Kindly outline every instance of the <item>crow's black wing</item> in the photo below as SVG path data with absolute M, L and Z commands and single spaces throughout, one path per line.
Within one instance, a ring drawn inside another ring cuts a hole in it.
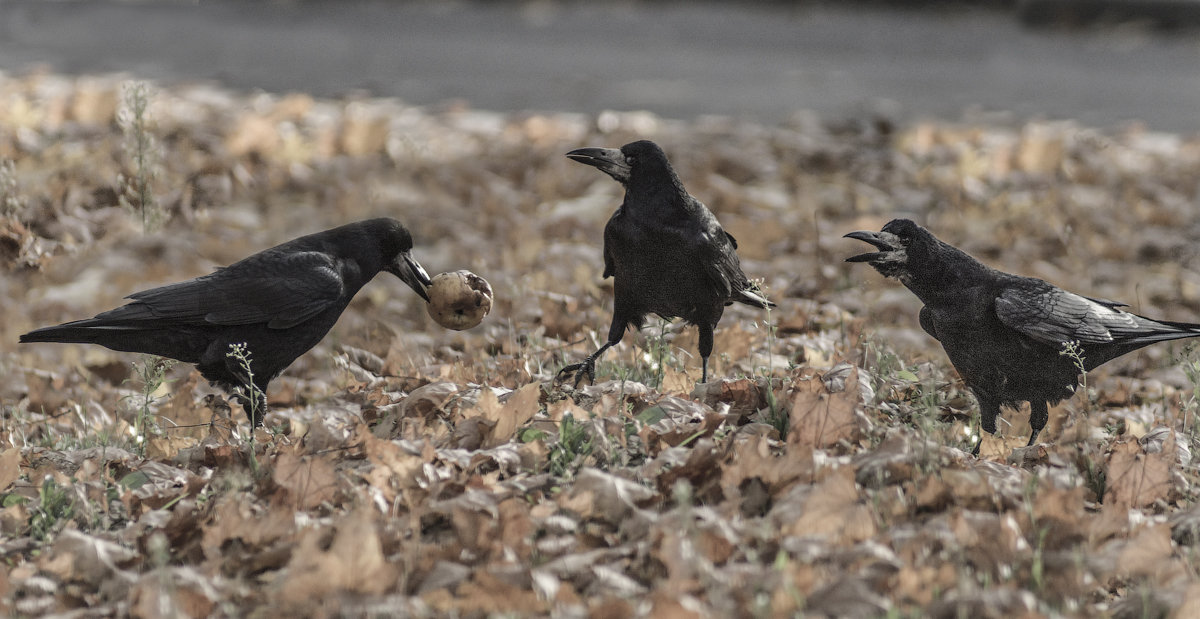
M 726 231 L 723 231 L 725 235 L 735 250 L 738 248 L 738 244 L 736 238 L 732 235 Z
M 1033 339 L 1054 345 L 1074 341 L 1084 344 L 1097 344 L 1123 340 L 1134 340 L 1161 334 L 1165 325 L 1119 310 L 1117 303 L 1089 298 L 1057 288 L 1043 282 L 1007 287 L 995 300 L 995 310 L 998 317 L 1005 325 Z
M 619 209 L 610 219 L 606 225 L 604 233 L 604 245 L 603 250 L 604 264 L 603 279 L 616 275 L 614 249 L 613 245 L 615 241 L 614 237 L 618 223 L 618 217 L 622 216 Z
M 735 293 L 748 287 L 747 279 L 741 268 L 730 237 L 715 223 L 707 229 L 694 232 L 691 236 L 692 254 L 696 256 L 699 266 L 703 271 L 709 287 L 715 295 L 731 299 Z
M 345 291 L 342 277 L 335 259 L 322 251 L 257 254 L 206 276 L 128 295 L 134 302 L 95 317 L 104 320 L 156 323 L 164 325 L 187 324 L 238 325 L 266 323 L 269 328 L 283 329 L 297 325 L 341 302 Z
M 934 321 L 932 310 L 930 310 L 928 306 L 922 306 L 919 312 L 919 323 L 924 331 L 936 340 L 940 340 L 937 333 L 936 324 Z

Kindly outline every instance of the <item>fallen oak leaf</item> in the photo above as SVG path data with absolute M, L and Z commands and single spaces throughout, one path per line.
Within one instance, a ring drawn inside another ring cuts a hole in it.
M 530 383 L 510 394 L 502 405 L 491 388 L 484 389 L 477 407 L 484 418 L 495 423 L 491 430 L 490 435 L 483 443 L 483 447 L 494 447 L 514 439 L 517 430 L 536 415 L 540 408 L 541 385 L 537 383 Z
M 789 418 L 789 430 L 787 440 L 790 445 L 801 445 L 823 448 L 832 446 L 841 441 L 852 441 L 863 435 L 868 423 L 857 410 L 860 396 L 857 386 L 858 378 L 857 368 L 853 368 L 845 379 L 845 389 L 831 393 L 824 381 L 810 379 L 794 381 Z
M 275 460 L 271 473 L 272 479 L 283 492 L 276 495 L 275 499 L 294 506 L 298 509 L 311 509 L 334 499 L 340 487 L 334 467 L 331 461 L 332 455 L 313 455 L 299 456 L 289 450 L 281 452 Z
M 1166 499 L 1172 489 L 1171 474 L 1176 458 L 1175 438 L 1173 434 L 1166 439 L 1162 449 L 1156 453 L 1146 453 L 1142 445 L 1136 440 L 1122 440 L 1115 443 L 1108 461 L 1104 501 L 1128 508 L 1139 508 L 1148 506 L 1161 499 Z
M 398 576 L 396 567 L 385 559 L 374 516 L 366 509 L 357 509 L 336 522 L 332 541 L 326 549 L 321 541 L 326 538 L 328 531 L 321 528 L 308 528 L 301 534 L 298 545 L 279 580 L 280 585 L 275 598 L 286 604 L 307 604 L 333 593 L 346 591 L 367 594 L 380 594 L 394 587 Z

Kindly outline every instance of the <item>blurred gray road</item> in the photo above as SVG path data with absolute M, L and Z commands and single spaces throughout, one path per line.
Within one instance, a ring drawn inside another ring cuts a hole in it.
M 0 70 L 18 74 L 41 64 L 66 73 L 124 72 L 169 83 L 210 80 L 235 88 L 336 96 L 357 89 L 422 105 L 460 98 L 481 109 L 582 111 L 646 109 L 677 119 L 712 113 L 776 122 L 803 108 L 834 119 L 880 108 L 902 119 L 918 117 L 960 118 L 968 108 L 1010 111 L 1015 122 L 1030 118 L 1074 118 L 1090 125 L 1111 126 L 1138 118 L 1155 129 L 1189 133 L 1200 131 L 1200 42 L 1194 34 L 1165 36 L 1130 27 L 1079 32 L 1024 30 L 1010 13 L 995 11 L 903 11 L 872 7 L 784 7 L 779 5 L 683 3 L 424 3 L 344 2 L 163 4 L 0 0 Z

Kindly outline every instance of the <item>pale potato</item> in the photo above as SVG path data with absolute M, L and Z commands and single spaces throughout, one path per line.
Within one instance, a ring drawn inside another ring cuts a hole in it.
M 432 279 L 432 283 L 427 292 L 430 298 L 427 308 L 429 315 L 441 326 L 455 330 L 463 330 L 471 328 L 479 324 L 491 309 L 492 303 L 492 290 L 488 282 L 481 277 L 467 270 L 461 270 L 435 275 Z

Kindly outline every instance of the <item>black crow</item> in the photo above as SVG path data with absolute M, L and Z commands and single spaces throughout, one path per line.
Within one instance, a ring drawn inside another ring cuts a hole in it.
M 147 353 L 195 364 L 205 379 L 236 395 L 254 427 L 260 425 L 265 411 L 267 384 L 327 334 L 356 293 L 380 271 L 392 272 L 428 302 L 429 275 L 409 253 L 414 243 L 408 230 L 395 219 L 379 218 L 354 223 L 293 239 L 204 276 L 128 295 L 132 302 L 91 318 L 39 329 L 20 336 L 20 342 L 94 343 L 119 351 Z M 238 360 L 228 355 L 235 344 L 244 344 L 251 360 L 252 382 Z
M 898 219 L 887 223 L 880 232 L 856 231 L 844 236 L 870 243 L 880 251 L 852 256 L 847 262 L 867 262 L 884 276 L 897 279 L 925 303 L 918 316 L 921 327 L 940 342 L 960 376 L 979 401 L 982 429 L 994 435 L 1001 404 L 1016 407 L 1021 400 L 1030 402 L 1032 431 L 1027 445 L 1033 445 L 1048 419 L 1048 406 L 1071 396 L 1078 381 L 1079 369 L 1071 356 L 1062 354 L 1070 343 L 1075 343 L 1085 371 L 1155 342 L 1200 336 L 1200 325 L 1153 320 L 1118 309 L 1124 304 L 1073 294 L 1039 279 L 1003 273 L 988 267 L 958 249 L 943 242 L 910 220 Z
M 759 296 L 741 269 L 736 252 L 737 241 L 722 228 L 708 207 L 688 194 L 660 148 L 652 142 L 643 140 L 624 145 L 621 149 L 583 148 L 571 151 L 566 156 L 578 162 L 594 166 L 626 187 L 625 199 L 607 223 L 604 234 L 604 277 L 614 277 L 614 312 L 606 343 L 582 362 L 563 367 L 558 375 L 575 375 L 576 387 L 584 376 L 594 382 L 595 360 L 608 348 L 618 343 L 629 326 L 641 328 L 650 312 L 667 319 L 680 317 L 699 328 L 699 350 L 702 360 L 702 382 L 707 382 L 707 362 L 713 347 L 713 332 L 726 306 L 735 301 L 764 309 L 775 305 Z

